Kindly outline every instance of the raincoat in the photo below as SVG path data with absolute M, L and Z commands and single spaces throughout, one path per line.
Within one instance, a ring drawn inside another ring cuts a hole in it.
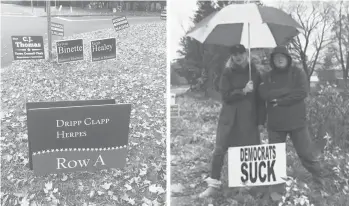
M 254 65 L 251 65 L 252 70 L 252 80 L 254 84 L 254 90 L 246 94 L 243 93 L 242 90 L 249 80 L 249 64 L 244 69 L 243 67 L 233 64 L 223 69 L 219 87 L 222 99 L 222 107 L 218 123 L 216 142 L 216 145 L 222 147 L 229 147 L 253 145 L 260 144 L 260 136 L 258 128 L 258 125 L 264 125 L 266 117 L 265 102 L 259 96 L 257 90 L 262 78 Z
M 300 68 L 292 66 L 292 59 L 285 47 L 276 47 L 271 55 L 270 65 L 272 70 L 263 75 L 263 81 L 259 87 L 259 91 L 261 98 L 267 102 L 268 125 L 268 129 L 274 131 L 288 131 L 300 128 L 306 126 L 306 106 L 304 101 L 308 94 L 309 88 L 307 77 L 304 71 Z M 287 68 L 285 70 L 281 70 L 275 67 L 273 60 L 273 55 L 276 53 L 281 53 L 286 55 L 289 59 Z M 276 99 L 278 103 L 275 107 L 270 103 L 274 99 Z

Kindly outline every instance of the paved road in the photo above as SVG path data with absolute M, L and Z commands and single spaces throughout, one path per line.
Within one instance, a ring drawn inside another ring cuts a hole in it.
M 13 58 L 11 36 L 19 35 L 37 35 L 41 36 L 44 35 L 44 41 L 47 40 L 47 17 L 37 17 L 27 14 L 20 10 L 16 9 L 8 10 L 7 8 L 6 11 L 1 11 L 1 68 L 5 67 L 11 64 Z M 53 22 L 64 24 L 65 36 L 69 36 L 75 34 L 93 31 L 101 29 L 112 28 L 112 24 L 111 21 L 112 17 L 100 16 L 101 17 L 96 16 L 92 17 L 56 17 L 52 18 Z M 162 21 L 159 17 L 127 17 L 129 24 L 139 24 L 151 22 Z

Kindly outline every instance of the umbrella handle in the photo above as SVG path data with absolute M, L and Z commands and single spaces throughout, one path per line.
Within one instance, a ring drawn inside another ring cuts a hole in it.
M 250 38 L 250 24 L 248 21 L 248 43 L 249 57 L 249 78 L 250 82 L 252 80 L 251 67 L 251 62 L 252 64 L 251 59 L 251 53 Z

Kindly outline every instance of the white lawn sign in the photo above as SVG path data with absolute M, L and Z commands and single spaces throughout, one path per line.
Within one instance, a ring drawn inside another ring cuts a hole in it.
M 175 97 L 176 99 L 176 94 L 175 93 L 171 93 L 171 100 L 170 104 L 172 105 L 176 104 Z
M 286 178 L 286 148 L 285 143 L 279 143 L 277 144 L 266 144 L 253 146 L 237 147 L 230 147 L 228 150 L 228 169 L 229 187 L 259 186 L 266 185 L 273 185 L 283 183 L 286 181 L 282 178 Z

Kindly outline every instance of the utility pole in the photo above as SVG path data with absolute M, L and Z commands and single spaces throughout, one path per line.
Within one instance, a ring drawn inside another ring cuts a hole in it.
M 52 42 L 51 25 L 51 16 L 50 5 L 50 1 L 48 0 L 46 2 L 47 19 L 47 27 L 48 43 L 49 61 L 51 61 L 52 57 Z

